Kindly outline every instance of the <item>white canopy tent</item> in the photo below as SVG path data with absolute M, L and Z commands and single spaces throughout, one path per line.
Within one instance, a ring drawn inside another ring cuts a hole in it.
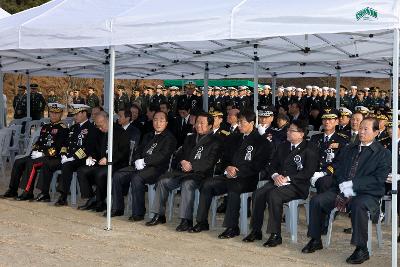
M 357 67 L 356 61 L 361 60 L 383 61 L 383 69 L 372 62 L 377 74 L 382 73 L 398 77 L 399 21 L 398 0 L 364 1 L 333 1 L 309 0 L 306 5 L 300 1 L 289 1 L 233 0 L 216 2 L 211 0 L 200 1 L 120 0 L 117 6 L 112 0 L 55 0 L 43 5 L 0 20 L 0 49 L 1 71 L 26 70 L 39 73 L 49 71 L 66 75 L 91 75 L 104 73 L 104 62 L 106 67 L 105 76 L 108 91 L 112 91 L 115 74 L 128 77 L 131 73 L 141 78 L 159 78 L 182 74 L 184 67 L 198 70 L 188 73 L 193 77 L 203 72 L 203 77 L 213 75 L 213 64 L 215 63 L 214 76 L 225 73 L 232 67 L 217 66 L 218 62 L 239 67 L 236 73 L 234 66 L 228 75 L 247 75 L 252 66 L 256 82 L 260 73 L 267 73 L 289 75 L 311 75 L 321 73 L 337 75 L 337 61 L 351 61 L 348 72 L 341 67 L 342 73 L 360 73 L 371 74 L 365 66 Z M 393 216 L 392 265 L 397 267 L 397 216 Z M 398 103 L 394 100 L 393 135 L 397 136 Z M 110 214 L 111 176 L 111 165 L 109 165 L 107 214 Z M 397 173 L 397 149 L 392 150 L 392 172 Z M 393 213 L 397 206 L 397 183 L 393 182 Z M 317 64 L 325 61 L 333 67 L 330 72 Z M 110 127 L 108 149 L 112 151 L 112 127 Z M 109 94 L 109 110 L 113 110 L 113 94 Z M 111 217 L 107 217 L 107 229 L 111 229 Z M 398 79 L 393 79 L 393 88 L 398 88 Z M 393 90 L 394 99 L 398 99 L 398 90 Z M 395 138 L 391 147 L 398 148 Z M 282 62 L 295 65 L 283 67 Z M 111 152 L 108 159 L 112 163 Z M 302 72 L 307 67 L 311 70 Z M 314 69 L 308 65 L 315 64 Z
M 0 7 L 0 19 L 6 17 L 7 17 L 11 15 L 6 11 Z

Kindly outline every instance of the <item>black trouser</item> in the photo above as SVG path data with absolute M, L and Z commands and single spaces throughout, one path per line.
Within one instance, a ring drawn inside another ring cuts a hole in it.
M 92 185 L 96 185 L 96 202 L 101 203 L 104 201 L 107 195 L 107 166 L 85 166 L 87 165 L 79 167 L 77 171 L 77 176 L 80 188 L 81 196 L 83 198 L 92 198 L 94 195 Z
M 37 183 L 36 188 L 37 188 L 42 191 L 41 192 L 46 194 L 49 193 L 49 190 L 53 175 L 54 172 L 62 168 L 61 163 L 61 162 L 59 158 L 49 158 L 42 163 L 44 163 L 41 169 L 39 177 Z
M 70 190 L 71 183 L 73 174 L 73 172 L 77 171 L 78 168 L 84 165 L 85 165 L 85 159 L 76 160 L 75 158 L 75 160 L 64 163 L 61 167 L 61 174 L 57 188 L 57 192 L 61 193 L 61 197 L 66 198 Z
M 20 188 L 24 190 L 26 192 L 33 193 L 35 182 L 38 172 L 39 168 L 40 170 L 43 165 L 43 162 L 47 160 L 48 157 L 42 157 L 35 159 L 31 159 L 30 156 L 26 159 L 25 167 L 21 177 L 20 184 L 19 183 Z
M 124 202 L 124 196 L 128 193 L 131 180 L 131 177 L 134 176 L 135 172 L 136 172 L 134 168 L 130 166 L 121 169 L 114 173 L 112 179 L 112 210 L 120 210 L 120 211 L 124 210 L 125 205 Z
M 268 218 L 267 233 L 281 233 L 281 225 L 283 209 L 283 205 L 288 202 L 292 200 L 297 199 L 304 198 L 304 194 L 298 188 L 293 185 L 289 185 L 278 187 L 271 183 L 269 183 L 256 190 L 253 194 L 253 206 L 251 224 L 253 230 L 257 231 L 261 231 L 263 223 L 264 216 L 264 212 L 268 203 L 268 208 L 269 214 Z
M 351 213 L 352 232 L 351 245 L 366 247 L 368 239 L 368 218 L 367 211 L 370 211 L 372 217 L 379 209 L 379 198 L 368 195 L 359 195 L 352 198 L 349 205 L 349 210 Z M 324 229 L 325 216 L 329 215 L 331 210 L 335 207 L 335 202 L 337 193 L 330 191 L 314 196 L 310 202 L 310 215 L 308 229 L 308 236 L 317 240 L 321 239 L 322 230 Z
M 15 161 L 12 167 L 11 176 L 9 184 L 9 189 L 13 191 L 18 191 L 18 189 L 20 182 L 21 177 L 25 169 L 26 164 L 27 162 L 30 158 L 30 156 L 27 156 L 16 160 Z
M 327 175 L 322 177 L 321 177 L 316 181 L 315 185 L 318 194 L 323 193 L 327 191 L 331 188 L 333 180 L 333 179 L 331 175 Z
M 196 220 L 199 223 L 207 222 L 208 213 L 213 197 L 227 193 L 228 193 L 227 200 L 227 206 L 223 225 L 229 228 L 238 227 L 239 223 L 240 201 L 240 194 L 242 193 L 251 192 L 256 189 L 257 183 L 257 179 L 247 178 L 238 178 L 230 179 L 223 176 L 218 176 L 213 178 L 209 178 L 205 180 L 201 188 L 200 193 L 200 197 Z

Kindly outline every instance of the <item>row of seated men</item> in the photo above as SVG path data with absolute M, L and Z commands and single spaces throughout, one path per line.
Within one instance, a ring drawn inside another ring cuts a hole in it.
M 239 133 L 232 134 L 214 129 L 214 122 L 221 114 L 198 113 L 195 122 L 195 132 L 188 134 L 181 149 L 176 153 L 177 167 L 171 171 L 167 171 L 171 156 L 175 151 L 177 140 L 167 129 L 169 117 L 162 111 L 155 112 L 152 120 L 154 131 L 143 137 L 141 143 L 131 157 L 122 151 L 130 146 L 122 141 L 124 133 L 120 128 L 114 128 L 112 216 L 121 216 L 124 212 L 124 196 L 131 186 L 132 200 L 132 221 L 143 221 L 145 213 L 145 190 L 147 184 L 156 184 L 156 193 L 151 212 L 156 215 L 145 225 L 152 226 L 165 223 L 165 207 L 169 192 L 180 187 L 181 192 L 180 215 L 181 221 L 175 230 L 196 233 L 208 230 L 208 213 L 213 196 L 227 194 L 226 208 L 224 221 L 225 231 L 218 236 L 222 239 L 239 236 L 240 193 L 253 192 L 251 225 L 252 231 L 243 241 L 250 242 L 262 239 L 261 229 L 263 224 L 265 208 L 269 211 L 267 231 L 270 235 L 264 246 L 274 247 L 282 243 L 281 228 L 283 204 L 295 199 L 307 199 L 310 185 L 317 187 L 318 194 L 311 199 L 309 232 L 310 242 L 304 247 L 303 252 L 310 253 L 322 248 L 321 236 L 326 230 L 326 214 L 336 206 L 341 211 L 351 211 L 351 219 L 353 228 L 352 243 L 357 248 L 347 260 L 348 263 L 362 263 L 369 258 L 367 247 L 367 210 L 374 214 L 379 210 L 379 200 L 385 193 L 385 185 L 390 169 L 390 153 L 384 146 L 375 140 L 379 133 L 379 121 L 373 117 L 365 117 L 360 113 L 353 114 L 351 121 L 353 132 L 357 132 L 356 138 L 351 141 L 349 136 L 336 132 L 338 113 L 328 109 L 323 116 L 324 133 L 314 136 L 309 142 L 305 140 L 307 135 L 307 122 L 295 118 L 288 124 L 285 141 L 274 143 L 273 132 L 260 134 L 260 127 L 256 125 L 256 114 L 252 111 L 244 110 L 237 115 Z M 91 142 L 98 139 L 89 136 L 91 126 L 81 129 L 87 119 L 87 110 L 78 108 L 75 116 L 76 125 L 71 127 L 68 144 L 52 155 L 56 166 L 49 165 L 51 142 L 45 142 L 47 151 L 35 146 L 30 157 L 15 163 L 9 189 L 4 197 L 16 196 L 18 185 L 25 190 L 18 199 L 33 199 L 33 179 L 37 167 L 41 169 L 37 187 L 43 191 L 36 199 L 40 202 L 46 193 L 54 170 L 61 169 L 62 173 L 58 183 L 58 191 L 62 194 L 55 205 L 60 206 L 67 204 L 67 196 L 73 171 L 78 171 L 78 180 L 81 187 L 81 194 L 87 201 L 80 209 L 104 210 L 106 175 L 106 141 L 100 142 L 103 150 L 94 148 L 90 151 Z M 95 125 L 103 134 L 107 132 L 108 118 L 106 113 L 98 113 L 95 119 Z M 201 192 L 195 226 L 193 222 L 193 212 L 194 196 L 197 189 Z M 260 124 L 273 114 L 270 107 L 259 107 Z M 258 175 L 263 169 L 266 174 L 267 184 L 257 190 Z M 55 138 L 42 133 L 38 143 Z M 15 174 L 16 164 L 26 164 L 16 169 L 24 169 L 24 174 Z M 221 171 L 215 178 L 213 174 L 216 164 Z M 51 127 L 57 124 L 51 115 Z M 96 194 L 92 190 L 92 184 L 96 185 Z M 73 137 L 77 126 L 78 138 Z

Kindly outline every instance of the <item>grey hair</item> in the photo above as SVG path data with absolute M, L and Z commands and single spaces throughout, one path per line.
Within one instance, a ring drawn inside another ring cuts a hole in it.
M 108 113 L 104 111 L 100 111 L 96 116 L 97 117 L 102 117 L 107 120 L 109 119 L 109 114 Z

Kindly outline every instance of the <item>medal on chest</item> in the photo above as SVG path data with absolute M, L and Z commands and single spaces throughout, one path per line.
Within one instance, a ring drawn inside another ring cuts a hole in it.
M 157 144 L 158 143 L 153 143 L 150 148 L 146 151 L 146 154 L 151 155 L 152 155 L 154 149 L 156 148 Z
M 46 145 L 47 147 L 51 147 L 53 142 L 53 139 L 51 134 L 49 133 L 47 136 L 46 141 Z
M 325 152 L 326 152 L 326 162 L 328 163 L 332 163 L 333 160 L 335 156 L 334 152 L 332 148 L 328 148 Z

